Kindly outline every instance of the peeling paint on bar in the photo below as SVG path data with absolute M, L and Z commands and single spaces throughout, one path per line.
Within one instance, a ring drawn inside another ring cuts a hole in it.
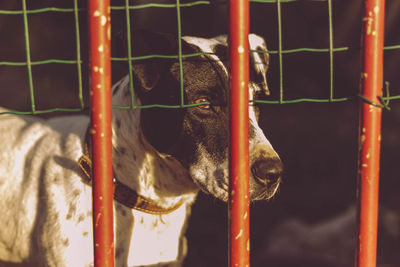
M 241 229 L 237 236 L 236 235 L 235 240 L 239 239 L 243 234 L 243 229 Z
M 110 0 L 89 0 L 88 11 L 89 16 L 90 42 L 90 49 L 89 53 L 91 65 L 90 80 L 91 80 L 90 93 L 92 102 L 91 109 L 92 121 L 91 132 L 92 136 L 93 178 L 93 213 L 94 251 L 94 267 L 114 267 L 113 201 L 112 165 L 111 122 L 111 84 L 110 25 L 109 21 L 110 5 Z
M 107 21 L 107 20 L 106 16 L 102 15 L 101 18 L 101 25 L 104 26 L 106 25 Z
M 356 267 L 376 267 L 377 234 L 378 212 L 379 185 L 380 146 L 381 118 L 382 108 L 370 104 L 360 100 L 361 109 L 360 118 L 360 125 L 361 129 L 359 139 L 360 151 L 357 194 L 359 203 L 359 216 L 357 252 L 356 255 Z M 379 104 L 379 98 L 382 94 L 383 74 L 383 52 L 384 30 L 384 16 L 385 0 L 364 0 L 365 8 L 363 23 L 363 29 L 364 33 L 362 42 L 363 52 L 363 63 L 361 75 L 362 89 L 360 93 L 364 98 Z
M 229 258 L 229 263 L 231 267 L 235 266 L 244 267 L 249 266 L 250 262 L 249 251 L 249 203 L 248 198 L 249 192 L 249 145 L 248 141 L 249 125 L 248 108 L 249 98 L 248 92 L 249 76 L 249 0 L 231 0 L 229 5 L 230 15 L 230 34 L 229 38 L 230 54 L 231 87 L 230 102 L 230 179 L 229 187 L 230 193 L 229 202 L 229 226 L 230 232 L 229 239 L 230 243 Z

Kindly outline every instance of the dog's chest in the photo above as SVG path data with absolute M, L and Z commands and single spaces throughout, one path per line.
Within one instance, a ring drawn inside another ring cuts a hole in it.
M 156 264 L 162 262 L 169 262 L 178 261 L 184 257 L 185 251 L 185 247 L 182 243 L 184 240 L 183 234 L 188 214 L 186 205 L 183 205 L 175 211 L 169 214 L 161 215 L 154 215 L 145 213 L 135 210 L 130 210 L 116 203 L 116 246 L 115 250 L 117 267 L 119 262 L 125 263 L 129 266 L 136 266 Z

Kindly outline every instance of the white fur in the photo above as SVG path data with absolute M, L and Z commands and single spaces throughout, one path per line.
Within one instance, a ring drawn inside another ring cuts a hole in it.
M 189 176 L 188 171 L 182 167 L 178 161 L 174 159 L 165 160 L 168 156 L 158 152 L 145 140 L 139 126 L 141 109 L 131 110 L 121 110 L 115 109 L 113 113 L 113 160 L 122 164 L 125 168 L 115 168 L 117 177 L 120 181 L 136 191 L 142 196 L 157 202 L 159 206 L 170 207 L 183 200 L 184 204 L 178 210 L 166 215 L 152 215 L 135 210 L 131 210 L 121 205 L 117 206 L 117 215 L 119 210 L 125 210 L 126 216 L 131 218 L 129 223 L 125 224 L 118 236 L 119 229 L 117 229 L 117 240 L 121 240 L 130 249 L 124 248 L 125 255 L 117 258 L 117 266 L 123 266 L 123 262 L 128 262 L 128 266 L 150 265 L 162 262 L 171 262 L 175 261 L 182 263 L 185 253 L 183 227 L 190 212 L 190 205 L 194 202 L 198 189 L 193 183 Z M 124 96 L 125 90 L 119 90 L 113 98 L 113 105 L 129 105 L 129 100 Z M 115 152 L 121 147 L 135 147 L 136 161 L 132 156 L 128 157 Z M 129 75 L 122 79 L 121 86 L 125 89 L 129 81 Z M 117 129 L 115 125 L 117 119 L 127 123 L 121 123 L 121 128 Z M 167 168 L 161 170 L 157 162 L 162 162 Z M 139 99 L 135 97 L 135 105 L 141 104 Z M 155 192 L 156 186 L 165 190 Z M 129 236 L 126 229 L 130 229 Z M 113 89 L 117 89 L 118 83 Z M 178 182 L 174 177 L 179 178 Z
M 83 153 L 83 146 L 89 121 L 87 116 L 70 116 L 46 120 L 32 117 L 3 114 L 0 117 L 0 196 L 0 267 L 10 266 L 6 263 L 20 263 L 24 266 L 57 266 L 76 267 L 93 266 L 92 224 L 92 189 L 76 162 Z M 183 234 L 191 206 L 199 190 L 194 181 L 204 187 L 216 197 L 227 200 L 227 160 L 218 166 L 206 154 L 188 171 L 176 159 L 155 150 L 145 139 L 140 129 L 140 119 L 141 109 L 130 110 L 114 109 L 112 123 L 113 166 L 118 179 L 141 195 L 156 202 L 159 206 L 170 207 L 179 202 L 184 203 L 181 207 L 167 215 L 153 215 L 130 209 L 114 200 L 114 221 L 116 266 L 182 266 L 186 252 L 186 240 Z M 249 106 L 250 119 L 256 130 L 256 138 L 251 141 L 251 148 L 256 154 L 261 150 L 276 154 L 258 126 L 253 107 Z M 125 89 L 117 91 L 113 97 L 113 105 L 130 105 L 130 100 L 126 96 L 129 80 L 128 75 L 114 86 L 113 92 L 119 87 Z M 197 45 L 205 52 L 212 52 L 211 45 L 226 43 L 226 37 L 219 37 L 212 40 L 185 36 L 186 41 Z M 204 166 L 208 166 L 212 169 L 222 169 L 225 182 L 219 183 L 211 179 L 212 175 L 206 172 Z M 218 62 L 228 74 L 227 70 L 214 54 L 208 56 Z M 257 86 L 253 84 L 250 88 L 252 98 Z M 135 104 L 140 106 L 140 100 L 135 96 Z M 3 108 L 0 112 L 7 112 Z
M 12 115 L 1 115 L 0 130 L 1 147 L 0 162 L 0 207 L 3 219 L 0 220 L 0 260 L 27 264 L 24 266 L 90 266 L 93 260 L 91 200 L 91 187 L 83 182 L 84 178 L 77 167 L 76 162 L 83 152 L 82 145 L 88 121 L 86 116 L 74 116 L 48 120 Z M 166 206 L 184 199 L 184 204 L 179 209 L 167 215 L 152 215 L 129 209 L 117 203 L 115 207 L 116 237 L 116 249 L 123 247 L 122 251 L 116 259 L 116 266 L 125 266 L 128 259 L 128 266 L 148 265 L 163 262 L 183 261 L 185 247 L 182 232 L 188 213 L 189 206 L 193 202 L 198 189 L 192 185 L 185 189 L 177 187 L 176 197 L 166 197 L 155 192 L 151 185 L 157 182 L 151 179 L 154 172 L 154 162 L 160 155 L 138 150 L 144 159 L 137 184 L 128 182 L 124 175 L 119 176 L 123 182 L 129 184 L 144 196 L 158 201 L 160 205 Z M 169 170 L 177 170 L 179 177 L 188 177 L 184 169 L 173 166 Z M 148 166 L 150 173 L 145 172 L 144 164 Z M 164 181 L 169 175 L 164 174 Z M 179 163 L 172 161 L 172 165 Z

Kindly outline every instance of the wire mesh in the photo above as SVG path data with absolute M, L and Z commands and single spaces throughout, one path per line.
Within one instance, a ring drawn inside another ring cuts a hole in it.
M 332 11 L 335 1 L 329 0 L 311 0 L 307 1 L 295 0 L 252 0 L 252 4 L 264 4 L 274 7 L 276 16 L 278 43 L 268 52 L 278 64 L 279 93 L 275 99 L 259 100 L 252 101 L 259 104 L 329 103 L 343 102 L 358 99 L 359 95 L 353 94 L 339 97 L 335 94 L 336 90 L 335 77 L 336 73 L 335 60 L 337 54 L 360 49 L 359 47 L 345 46 L 335 46 L 334 23 Z M 80 112 L 87 109 L 87 104 L 84 100 L 83 70 L 85 58 L 82 54 L 81 47 L 87 45 L 81 41 L 82 27 L 79 20 L 79 14 L 86 13 L 87 9 L 78 7 L 78 0 L 73 0 L 73 8 L 48 7 L 35 9 L 27 9 L 26 0 L 21 0 L 24 7 L 20 10 L 0 10 L 0 16 L 20 16 L 24 23 L 24 32 L 26 55 L 26 61 L 6 61 L 0 57 L 0 68 L 12 67 L 25 68 L 28 79 L 28 89 L 30 97 L 30 111 L 23 111 L 13 110 L 9 112 L 0 112 L 0 114 L 8 113 L 19 114 L 46 114 L 60 111 L 71 112 Z M 76 53 L 75 58 L 50 58 L 39 60 L 33 60 L 30 54 L 31 50 L 30 43 L 32 36 L 30 32 L 30 15 L 39 14 L 54 13 L 71 14 L 74 18 Z M 285 18 L 283 7 L 295 3 L 301 4 L 304 2 L 326 4 L 326 20 L 328 24 L 326 31 L 329 42 L 327 47 L 314 47 L 300 46 L 289 49 L 283 46 L 286 43 L 283 26 Z M 37 109 L 37 88 L 35 84 L 35 76 L 32 70 L 38 66 L 52 64 L 75 65 L 78 84 L 76 88 L 72 89 L 77 95 L 79 102 L 79 108 L 64 108 L 56 107 L 49 109 Z M 285 57 L 299 54 L 307 56 L 309 54 L 326 56 L 326 64 L 328 68 L 329 83 L 326 88 L 318 88 L 322 91 L 326 91 L 327 98 L 298 97 L 292 98 L 286 93 L 285 82 L 288 76 L 285 63 Z M 151 105 L 133 106 L 114 106 L 114 108 L 121 109 L 150 108 L 166 108 L 171 109 L 192 107 L 201 105 L 205 103 L 189 104 L 184 103 L 183 93 L 184 91 L 182 62 L 208 53 L 182 54 L 181 43 L 179 53 L 170 55 L 152 54 L 134 58 L 130 49 L 126 49 L 126 57 L 112 57 L 112 62 L 122 62 L 127 63 L 127 72 L 130 77 L 130 91 L 131 103 L 135 103 L 134 95 L 132 66 L 137 60 L 160 59 L 174 59 L 180 62 L 180 83 L 181 101 L 175 105 L 161 105 L 157 103 Z M 114 16 L 125 14 L 127 47 L 130 48 L 132 44 L 132 27 L 130 18 L 134 10 L 149 9 L 176 9 L 178 40 L 182 35 L 182 29 L 185 23 L 182 19 L 180 13 L 182 9 L 206 5 L 216 5 L 212 1 L 179 2 L 166 4 L 156 3 L 148 3 L 140 5 L 132 5 L 129 0 L 125 0 L 124 5 L 113 5 L 111 9 Z M 381 102 L 400 99 L 400 95 L 389 95 L 388 89 L 386 95 L 381 98 Z M 388 51 L 400 50 L 400 45 L 386 45 L 383 50 Z M 251 52 L 265 53 L 265 51 L 252 50 Z
M 0 66 L 5 66 L 26 67 L 27 69 L 28 83 L 30 98 L 30 111 L 18 111 L 14 110 L 1 113 L 8 113 L 24 115 L 27 114 L 39 114 L 50 113 L 58 111 L 71 112 L 77 112 L 82 111 L 85 107 L 83 96 L 82 71 L 82 63 L 80 45 L 81 47 L 79 20 L 78 13 L 84 10 L 78 9 L 78 0 L 73 0 L 73 8 L 66 8 L 48 7 L 30 10 L 27 9 L 27 4 L 26 0 L 22 0 L 22 10 L 0 10 L 0 15 L 22 15 L 23 19 L 25 45 L 26 61 L 24 62 L 2 61 L 0 57 Z M 76 59 L 57 59 L 57 58 L 34 61 L 31 58 L 30 36 L 29 25 L 29 19 L 28 15 L 48 13 L 48 12 L 61 13 L 71 13 L 74 17 L 75 26 L 76 52 Z M 58 107 L 42 110 L 37 110 L 35 95 L 34 80 L 32 68 L 41 65 L 46 65 L 49 64 L 75 64 L 77 68 L 78 84 L 78 92 L 77 96 L 80 104 L 80 108 L 62 108 Z
M 271 5 L 276 5 L 276 11 L 278 43 L 276 48 L 266 52 L 277 57 L 279 72 L 279 95 L 277 99 L 251 100 L 259 104 L 284 104 L 306 102 L 317 103 L 340 102 L 357 99 L 358 95 L 351 95 L 340 97 L 335 97 L 334 79 L 335 75 L 334 60 L 336 53 L 345 52 L 356 48 L 347 46 L 335 47 L 334 44 L 332 7 L 334 4 L 332 0 L 310 0 L 306 1 L 292 0 L 250 0 L 251 3 Z M 24 26 L 26 60 L 22 62 L 12 61 L 3 61 L 0 57 L 0 66 L 26 67 L 27 71 L 30 100 L 30 111 L 11 111 L 7 113 L 24 114 L 38 114 L 49 113 L 57 111 L 78 112 L 85 110 L 82 70 L 83 62 L 81 49 L 79 13 L 86 12 L 86 8 L 78 8 L 78 0 L 72 0 L 73 8 L 47 7 L 32 9 L 27 9 L 26 0 L 22 0 L 22 10 L 0 10 L 0 16 L 15 15 L 23 16 Z M 227 2 L 201 1 L 182 1 L 178 0 L 174 3 L 161 3 L 153 2 L 142 4 L 132 4 L 129 0 L 125 0 L 123 5 L 112 4 L 111 9 L 115 16 L 125 12 L 126 36 L 127 48 L 132 46 L 132 38 L 131 34 L 132 28 L 130 20 L 132 10 L 157 8 L 162 9 L 176 9 L 177 26 L 177 35 L 179 42 L 178 54 L 163 55 L 151 54 L 139 57 L 132 56 L 131 50 L 127 49 L 125 57 L 112 57 L 112 62 L 127 62 L 130 79 L 131 103 L 135 103 L 134 96 L 132 66 L 137 60 L 156 59 L 176 59 L 180 64 L 180 85 L 181 101 L 175 105 L 163 105 L 157 104 L 136 106 L 132 105 L 128 107 L 114 106 L 114 108 L 122 109 L 159 107 L 164 108 L 186 108 L 204 104 L 205 103 L 191 104 L 184 103 L 184 90 L 182 61 L 205 54 L 206 53 L 183 54 L 181 45 L 182 29 L 181 9 L 207 5 L 223 5 Z M 70 13 L 74 18 L 75 27 L 76 57 L 72 59 L 51 58 L 42 60 L 32 60 L 30 53 L 29 15 L 45 13 Z M 284 21 L 283 6 L 302 2 L 326 4 L 328 26 L 327 33 L 329 42 L 327 47 L 323 48 L 309 47 L 301 47 L 289 49 L 283 49 L 284 39 L 282 25 Z M 328 97 L 324 98 L 302 97 L 290 98 L 285 95 L 285 63 L 283 55 L 298 54 L 299 53 L 318 53 L 327 54 L 328 58 L 326 62 L 329 67 L 329 74 Z M 49 109 L 38 109 L 36 103 L 36 91 L 32 69 L 39 65 L 47 64 L 69 64 L 76 65 L 76 73 L 78 82 L 77 89 L 77 98 L 79 102 L 79 108 L 64 108 L 56 107 Z M 400 95 L 386 95 L 381 98 L 385 101 L 400 99 Z M 387 51 L 400 49 L 400 45 L 391 45 L 383 48 Z M 265 51 L 250 51 L 254 52 L 265 53 Z

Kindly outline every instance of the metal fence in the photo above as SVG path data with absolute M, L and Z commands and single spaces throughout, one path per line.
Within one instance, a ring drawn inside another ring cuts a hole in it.
M 109 12 L 125 16 L 126 40 L 126 47 L 132 47 L 131 27 L 131 14 L 132 10 L 155 8 L 176 10 L 177 32 L 179 39 L 182 35 L 182 28 L 181 9 L 199 6 L 220 6 L 226 4 L 212 1 L 201 1 L 166 3 L 155 2 L 135 5 L 128 0 L 122 1 L 107 7 L 107 1 L 89 1 L 89 7 L 79 7 L 78 0 L 71 1 L 73 7 L 45 7 L 33 9 L 28 9 L 26 0 L 21 0 L 21 10 L 0 10 L 0 16 L 20 16 L 23 21 L 23 26 L 26 61 L 5 61 L 0 58 L 0 68 L 11 67 L 26 68 L 30 103 L 30 111 L 12 110 L 6 113 L 21 114 L 42 114 L 60 111 L 67 112 L 81 112 L 91 106 L 84 102 L 85 86 L 82 64 L 86 61 L 82 53 L 80 15 L 88 13 L 88 18 L 95 18 L 95 22 L 101 30 L 102 40 L 95 44 L 96 37 L 91 36 L 92 47 L 90 51 L 92 60 L 92 84 L 91 91 L 110 95 L 111 78 L 108 72 L 100 76 L 105 79 L 101 83 L 105 91 L 96 90 L 97 83 L 94 77 L 100 73 L 94 70 L 93 66 L 101 68 L 100 64 L 111 64 L 110 60 L 115 63 L 125 62 L 130 76 L 131 97 L 134 104 L 132 65 L 137 60 L 142 60 L 154 58 L 176 58 L 182 63 L 183 58 L 198 56 L 199 54 L 183 55 L 181 47 L 177 55 L 149 55 L 142 57 L 132 57 L 131 49 L 127 49 L 125 57 L 111 57 L 96 64 L 94 52 L 99 51 L 98 47 L 103 45 L 108 52 L 108 47 L 105 29 L 102 20 L 103 15 L 106 19 L 106 26 L 109 22 Z M 366 7 L 364 18 L 365 36 L 374 38 L 379 37 L 379 46 L 370 47 L 367 37 L 363 47 L 375 52 L 364 52 L 364 65 L 378 68 L 362 70 L 363 86 L 368 87 L 365 82 L 376 73 L 379 77 L 373 79 L 375 83 L 374 88 L 379 90 L 373 93 L 364 92 L 337 97 L 335 89 L 335 55 L 355 48 L 344 46 L 335 48 L 332 6 L 336 2 L 331 0 L 307 1 L 307 2 L 326 6 L 326 33 L 328 41 L 328 46 L 323 48 L 305 47 L 290 49 L 284 49 L 285 40 L 283 26 L 285 14 L 282 9 L 283 5 L 300 4 L 305 1 L 293 0 L 253 0 L 249 3 L 275 6 L 276 20 L 277 47 L 268 51 L 271 55 L 275 55 L 278 67 L 279 93 L 275 95 L 275 99 L 256 100 L 256 104 L 285 104 L 305 102 L 333 103 L 354 100 L 359 100 L 364 108 L 362 114 L 376 113 L 375 120 L 379 117 L 383 108 L 389 109 L 388 101 L 400 99 L 400 95 L 389 95 L 389 85 L 386 86 L 385 97 L 379 91 L 383 86 L 382 73 L 376 72 L 382 69 L 382 53 L 377 59 L 374 53 L 400 49 L 400 45 L 392 45 L 383 47 L 383 21 L 384 1 L 365 1 Z M 360 199 L 362 199 L 360 212 L 361 234 L 360 244 L 364 249 L 359 249 L 358 266 L 375 266 L 376 258 L 376 229 L 378 205 L 379 145 L 373 149 L 368 147 L 362 149 L 360 160 Z M 49 58 L 41 60 L 33 60 L 31 53 L 29 19 L 31 15 L 48 14 L 46 13 L 69 14 L 74 22 L 75 58 Z M 329 81 L 325 98 L 313 97 L 287 97 L 284 89 L 286 76 L 284 56 L 298 53 L 317 53 L 326 55 Z M 54 107 L 47 109 L 41 109 L 36 106 L 37 98 L 33 70 L 37 65 L 59 64 L 72 65 L 76 67 L 75 72 L 77 82 L 76 91 L 76 98 L 79 103 L 79 107 Z M 371 129 L 366 126 L 360 126 L 360 144 L 367 144 L 369 139 L 380 141 L 380 122 L 374 122 Z M 181 108 L 194 106 L 185 103 L 182 96 L 180 105 L 168 106 L 155 104 L 146 106 L 130 106 L 124 107 L 116 106 L 112 108 L 127 109 L 160 107 L 164 108 Z M 96 166 L 108 166 L 105 171 L 105 183 L 102 188 L 109 187 L 111 174 L 110 164 L 104 164 L 111 159 L 106 159 L 99 155 L 99 162 Z M 236 11 L 240 13 L 231 13 L 234 22 L 243 23 L 243 21 L 235 19 L 249 12 L 242 7 Z M 232 259 L 231 266 L 244 266 L 249 265 L 248 252 L 244 251 L 247 259 L 243 262 L 243 257 L 239 257 L 240 265 L 236 265 L 236 259 Z M 105 104 L 104 114 L 110 114 L 111 103 L 104 96 L 98 96 Z M 364 174 L 374 156 L 378 158 L 374 163 L 373 174 Z M 96 94 L 93 95 L 92 114 L 100 111 L 97 105 Z M 112 262 L 112 255 L 107 259 L 101 259 L 103 254 L 99 251 L 96 257 L 101 262 Z M 101 9 L 92 5 L 100 2 L 102 10 L 99 16 L 95 16 L 94 12 Z M 183 70 L 181 65 L 180 69 L 181 85 L 181 94 L 183 97 Z M 239 250 L 247 250 L 247 239 L 239 248 Z M 105 124 L 99 133 L 108 131 L 109 127 Z M 111 150 L 108 148 L 99 148 L 100 154 Z M 364 189 L 371 185 L 371 178 L 375 184 L 369 189 Z M 99 120 L 95 125 L 101 125 L 105 121 Z M 94 147 L 100 147 L 100 137 L 98 146 L 94 140 Z M 235 30 L 235 26 L 231 30 L 231 39 Z M 231 7 L 235 6 L 236 1 L 231 1 Z M 110 251 L 108 244 L 103 251 Z M 368 136 L 368 132 L 373 132 L 374 136 Z M 247 2 L 243 0 L 242 5 L 247 6 Z M 99 192 L 101 196 L 110 193 Z M 362 203 L 369 203 L 366 209 Z M 110 243 L 110 231 L 107 239 Z M 241 34 L 248 32 L 248 27 Z M 238 251 L 231 254 L 239 255 Z M 113 266 L 104 264 L 98 266 Z M 245 70 L 238 70 L 239 74 Z M 94 23 L 89 19 L 89 24 Z M 238 153 L 243 156 L 243 151 Z M 112 205 L 107 205 L 110 210 Z M 109 204 L 113 201 L 109 198 Z M 91 33 L 95 32 L 92 27 Z
M 78 0 L 71 1 L 73 7 L 69 8 L 47 7 L 32 9 L 27 9 L 26 1 L 21 0 L 22 10 L 0 10 L 0 15 L 5 16 L 19 16 L 23 18 L 26 61 L 5 61 L 1 59 L 0 66 L 21 67 L 26 68 L 29 88 L 31 110 L 23 112 L 16 110 L 12 113 L 25 114 L 37 114 L 48 113 L 56 111 L 64 111 L 68 112 L 81 111 L 85 109 L 83 86 L 82 67 L 83 62 L 81 48 L 82 47 L 80 34 L 81 28 L 79 18 L 79 13 L 85 13 L 87 9 L 78 7 Z M 334 61 L 334 55 L 354 48 L 346 46 L 340 47 L 334 47 L 334 42 L 332 10 L 332 0 L 313 0 L 308 2 L 323 3 L 326 7 L 326 18 L 328 25 L 326 30 L 329 41 L 329 46 L 325 48 L 303 47 L 291 49 L 284 49 L 283 46 L 285 42 L 282 26 L 284 14 L 281 6 L 299 2 L 298 0 L 252 0 L 251 3 L 270 5 L 276 5 L 276 10 L 278 45 L 277 49 L 270 49 L 267 53 L 277 56 L 279 69 L 279 96 L 271 100 L 257 100 L 256 103 L 280 104 L 306 102 L 339 102 L 357 99 L 358 95 L 350 95 L 337 97 L 335 93 L 334 78 L 335 74 Z M 76 57 L 67 59 L 61 58 L 49 58 L 41 60 L 32 60 L 30 43 L 29 22 L 28 16 L 33 15 L 46 14 L 48 13 L 70 14 L 74 20 L 74 33 Z M 327 90 L 329 94 L 327 98 L 302 97 L 292 98 L 285 97 L 284 87 L 285 73 L 285 62 L 282 56 L 297 53 L 320 53 L 327 54 L 328 59 L 326 63 L 329 67 L 329 84 Z M 54 107 L 50 109 L 37 109 L 36 89 L 34 83 L 35 78 L 32 69 L 36 66 L 48 64 L 67 64 L 76 66 L 76 78 L 78 82 L 76 87 L 76 97 L 79 102 L 79 108 L 68 108 Z M 124 5 L 114 5 L 111 2 L 111 13 L 116 16 L 124 15 L 126 19 L 126 38 L 127 46 L 131 46 L 131 29 L 130 14 L 132 10 L 136 10 L 153 8 L 168 9 L 176 9 L 177 31 L 178 37 L 182 36 L 182 26 L 180 9 L 208 5 L 216 5 L 211 1 L 197 1 L 181 3 L 177 0 L 176 3 L 150 3 L 135 5 L 126 0 Z M 132 63 L 137 60 L 152 58 L 176 58 L 180 59 L 190 57 L 198 56 L 199 54 L 182 55 L 181 49 L 178 55 L 149 55 L 142 57 L 132 57 L 131 50 L 126 49 L 127 57 L 112 57 L 112 62 L 127 62 L 129 67 L 129 72 L 132 76 Z M 381 97 L 385 104 L 389 100 L 400 99 L 400 95 L 386 95 Z M 400 45 L 389 45 L 384 47 L 385 51 L 400 49 Z M 175 108 L 188 107 L 181 99 L 181 104 L 174 106 L 168 106 L 165 108 Z M 133 107 L 134 108 L 141 108 L 154 107 L 154 105 L 149 106 Z M 131 107 L 113 107 L 116 108 L 133 108 Z M 183 90 L 183 84 L 181 84 L 181 90 Z M 155 105 L 159 107 L 164 107 L 166 106 Z

